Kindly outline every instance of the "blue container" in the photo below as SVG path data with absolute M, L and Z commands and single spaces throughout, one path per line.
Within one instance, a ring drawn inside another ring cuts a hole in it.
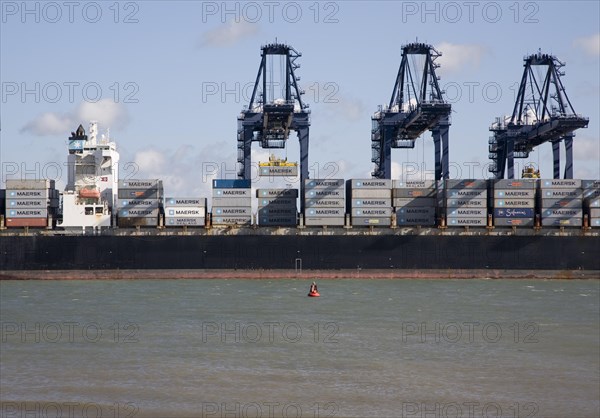
M 212 183 L 212 188 L 251 188 L 251 180 L 241 179 L 230 180 L 228 179 L 214 179 Z
M 533 218 L 535 214 L 534 209 L 530 208 L 495 208 L 494 211 L 494 218 Z

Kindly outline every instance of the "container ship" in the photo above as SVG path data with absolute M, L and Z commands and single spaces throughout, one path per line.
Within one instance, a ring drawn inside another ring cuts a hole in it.
M 64 191 L 57 190 L 54 181 L 47 179 L 7 179 L 5 189 L 0 190 L 0 279 L 187 278 L 247 277 L 252 278 L 316 277 L 405 278 L 600 278 L 600 180 L 572 179 L 572 142 L 575 129 L 587 126 L 588 120 L 574 113 L 563 89 L 550 94 L 544 90 L 560 84 L 557 58 L 539 53 L 525 58 L 525 74 L 512 118 L 498 118 L 490 129 L 491 179 L 450 179 L 448 175 L 448 136 L 450 106 L 444 102 L 435 74 L 437 52 L 429 44 L 404 45 L 402 62 L 390 104 L 379 109 L 372 118 L 373 175 L 366 179 L 308 178 L 308 141 L 309 113 L 296 82 L 295 61 L 300 55 L 293 48 L 280 44 L 264 45 L 256 83 L 249 106 L 238 116 L 238 176 L 234 179 L 213 179 L 210 196 L 174 196 L 165 193 L 161 179 L 120 179 L 116 168 L 119 160 L 116 144 L 109 137 L 99 136 L 97 123 L 91 122 L 87 133 L 81 124 L 68 139 L 68 178 Z M 392 148 L 410 148 L 426 129 L 432 132 L 435 148 L 435 179 L 391 179 L 390 158 Z M 252 142 L 259 142 L 262 149 L 284 149 L 291 130 L 297 132 L 300 143 L 300 164 L 271 155 L 268 162 L 259 163 L 259 176 L 299 178 L 298 188 L 253 188 L 250 172 Z M 552 141 L 555 164 L 553 179 L 543 179 L 533 167 L 525 168 L 520 179 L 514 179 L 514 158 L 525 158 L 535 146 Z M 406 85 L 411 53 L 424 56 L 422 72 L 431 82 L 420 84 L 419 101 L 402 102 L 412 87 Z M 282 59 L 281 68 L 285 69 L 282 97 L 274 100 L 267 98 L 266 72 L 274 58 Z M 548 67 L 547 77 L 539 84 L 543 98 L 532 102 L 522 94 L 534 64 Z M 546 113 L 546 99 L 560 98 L 561 112 Z M 559 144 L 566 145 L 565 177 L 560 179 Z M 529 112 L 524 122 L 521 111 Z

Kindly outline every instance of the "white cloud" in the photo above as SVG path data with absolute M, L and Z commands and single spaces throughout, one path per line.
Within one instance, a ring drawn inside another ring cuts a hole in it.
M 483 56 L 486 52 L 486 48 L 484 46 L 473 44 L 454 44 L 446 42 L 443 42 L 435 47 L 435 48 L 443 54 L 436 62 L 442 65 L 441 66 L 439 72 L 457 72 L 467 68 L 476 68 L 478 67 Z
M 138 169 L 147 172 L 156 172 L 160 173 L 164 170 L 165 158 L 163 153 L 152 149 L 148 149 L 146 150 L 140 151 L 135 154 L 134 162 L 137 164 Z
M 600 56 L 600 32 L 591 36 L 578 38 L 574 40 L 573 45 L 581 49 L 588 55 L 592 57 L 596 57 Z
M 109 99 L 104 99 L 95 103 L 87 102 L 80 103 L 74 110 L 66 113 L 52 112 L 47 112 L 38 116 L 21 128 L 21 132 L 29 132 L 39 136 L 58 135 L 66 135 L 73 130 L 80 124 L 85 124 L 91 120 L 98 121 L 99 125 L 108 128 L 123 129 L 129 124 L 129 118 L 127 110 L 123 104 L 114 102 Z
M 214 29 L 203 33 L 202 38 L 200 42 L 200 46 L 225 47 L 230 46 L 243 39 L 255 35 L 259 33 L 259 25 L 244 21 L 236 22 L 231 20 Z
M 596 138 L 585 137 L 581 136 L 581 137 L 576 136 L 573 141 L 573 153 L 574 159 L 578 160 L 587 161 L 600 161 L 600 139 Z

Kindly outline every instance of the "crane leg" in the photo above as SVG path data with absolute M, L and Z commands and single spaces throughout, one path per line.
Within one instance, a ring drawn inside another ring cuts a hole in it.
M 298 134 L 300 149 L 300 182 L 301 196 L 304 196 L 304 192 L 305 180 L 309 179 L 308 155 L 309 153 L 309 127 L 298 128 Z M 301 207 L 300 209 L 303 213 L 304 209 L 304 200 L 303 197 L 300 201 Z
M 565 150 L 566 154 L 565 156 L 565 160 L 564 179 L 573 179 L 573 135 L 568 135 L 564 137 Z
M 559 179 L 560 177 L 560 141 L 554 141 L 556 142 L 552 142 L 553 160 L 554 160 L 553 171 L 553 178 L 555 179 Z
M 507 142 L 507 178 L 510 179 L 514 179 L 514 139 L 508 139 Z
M 383 145 L 381 166 L 383 173 L 383 179 L 391 179 L 391 147 L 393 131 L 393 127 L 384 127 L 384 138 Z

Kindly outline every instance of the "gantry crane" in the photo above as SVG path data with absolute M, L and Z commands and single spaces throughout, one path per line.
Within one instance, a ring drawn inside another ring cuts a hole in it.
M 544 54 L 540 52 L 524 57 L 524 70 L 512 115 L 508 121 L 499 117 L 490 128 L 494 135 L 489 140 L 489 157 L 492 161 L 489 171 L 498 179 L 504 178 L 505 170 L 509 179 L 514 179 L 514 158 L 527 158 L 533 148 L 547 142 L 552 142 L 554 164 L 553 175 L 556 179 L 560 178 L 560 143 L 564 140 L 566 155 L 564 178 L 569 179 L 573 178 L 573 155 L 572 150 L 574 133 L 576 129 L 587 127 L 589 119 L 576 114 L 566 93 L 560 77 L 564 75 L 560 70 L 565 64 L 552 55 Z
M 269 149 L 285 148 L 290 131 L 297 131 L 300 145 L 300 176 L 301 186 L 305 185 L 304 180 L 309 178 L 308 169 L 309 125 L 310 125 L 308 105 L 302 102 L 301 96 L 304 92 L 298 88 L 299 77 L 295 76 L 295 70 L 301 66 L 295 62 L 301 55 L 292 47 L 284 44 L 274 43 L 261 47 L 261 59 L 254 87 L 248 108 L 243 111 L 238 118 L 238 160 L 239 166 L 238 177 L 242 179 L 251 179 L 251 142 L 259 142 L 261 147 Z M 277 58 L 279 58 L 280 84 L 275 81 L 274 67 L 277 66 Z
M 372 118 L 372 162 L 376 163 L 372 176 L 376 178 L 391 178 L 391 148 L 414 148 L 416 139 L 428 129 L 432 132 L 435 149 L 435 179 L 448 178 L 449 170 L 449 154 L 448 145 L 451 105 L 444 101 L 435 71 L 440 66 L 434 62 L 441 54 L 433 46 L 421 43 L 411 43 L 402 47 L 402 57 L 391 100 L 386 108 L 380 108 Z M 416 64 L 419 57 L 422 65 Z

